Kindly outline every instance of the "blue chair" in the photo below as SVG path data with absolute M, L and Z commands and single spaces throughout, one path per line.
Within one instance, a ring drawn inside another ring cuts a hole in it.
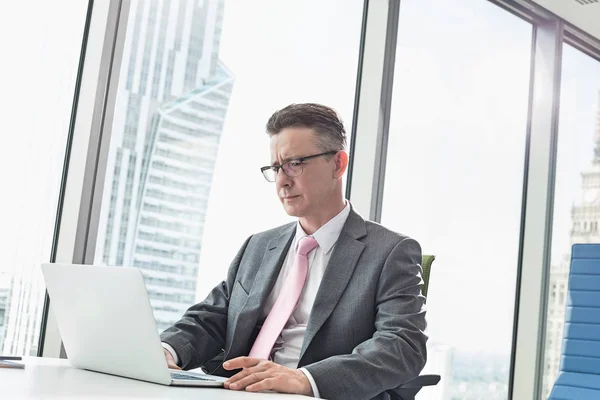
M 600 400 L 600 244 L 575 244 L 572 249 L 571 264 L 569 278 L 568 300 L 566 307 L 564 334 L 559 375 L 548 400 Z

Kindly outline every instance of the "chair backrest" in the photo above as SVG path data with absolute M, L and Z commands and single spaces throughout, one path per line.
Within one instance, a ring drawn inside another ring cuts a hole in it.
M 423 254 L 422 259 L 423 278 L 424 284 L 422 290 L 423 296 L 427 297 L 428 288 L 431 269 L 432 264 L 435 259 L 435 255 L 424 255 Z
M 391 398 L 391 400 L 414 400 L 417 394 L 423 386 L 435 386 L 439 381 L 441 376 L 435 375 L 421 375 L 413 380 L 397 388 L 387 391 Z M 435 255 L 422 255 L 422 268 L 423 272 L 422 277 L 424 283 L 422 289 L 422 293 L 426 298 L 427 294 L 432 263 L 435 259 Z
M 560 371 L 597 375 L 596 379 L 600 380 L 600 244 L 574 244 L 572 250 L 569 278 L 568 298 L 566 308 L 564 333 Z

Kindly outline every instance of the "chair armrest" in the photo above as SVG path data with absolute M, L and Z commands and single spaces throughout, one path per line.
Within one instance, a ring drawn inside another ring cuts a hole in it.
M 217 369 L 221 367 L 224 361 L 224 356 L 225 356 L 224 352 L 222 352 L 216 356 L 212 359 L 208 361 L 203 365 L 201 367 L 203 371 L 207 374 L 214 374 L 214 373 Z
M 386 391 L 390 396 L 392 400 L 414 400 L 418 392 L 425 386 L 433 386 L 437 384 L 441 379 L 439 375 L 421 375 L 412 380 L 401 385 L 394 389 Z
M 425 386 L 433 386 L 437 384 L 442 378 L 438 375 L 421 375 L 403 384 L 398 387 L 399 389 L 408 388 L 421 388 Z
M 416 388 L 420 388 L 424 386 L 433 386 L 437 385 L 440 380 L 441 379 L 439 375 L 420 375 L 413 379 L 397 387 L 401 389 Z

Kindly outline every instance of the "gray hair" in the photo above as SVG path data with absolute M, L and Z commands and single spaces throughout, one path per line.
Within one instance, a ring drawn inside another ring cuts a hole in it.
M 267 133 L 270 137 L 279 133 L 285 128 L 296 127 L 303 127 L 311 129 L 316 133 L 317 141 L 317 145 L 321 148 L 323 152 L 335 150 L 336 151 L 345 150 L 347 141 L 346 132 L 342 120 L 334 109 L 326 106 L 314 103 L 304 103 L 302 104 L 292 104 L 282 109 L 275 112 L 269 119 L 266 126 Z

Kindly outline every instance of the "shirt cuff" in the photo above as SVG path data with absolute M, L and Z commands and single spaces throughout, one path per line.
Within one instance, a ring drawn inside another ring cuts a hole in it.
M 161 343 L 162 347 L 168 351 L 173 357 L 176 364 L 179 365 L 179 361 L 177 353 L 168 343 L 162 342 Z
M 308 379 L 312 389 L 313 395 L 313 397 L 317 398 L 321 398 L 315 381 L 312 376 L 308 370 L 304 368 L 300 368 L 299 370 L 304 373 L 307 378 Z

